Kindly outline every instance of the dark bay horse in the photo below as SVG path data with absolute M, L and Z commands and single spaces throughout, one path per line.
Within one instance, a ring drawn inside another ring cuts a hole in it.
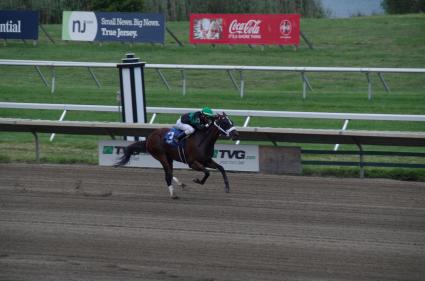
M 116 166 L 122 166 L 129 162 L 131 155 L 143 152 L 148 152 L 161 163 L 165 173 L 165 179 L 172 199 L 177 199 L 172 183 L 173 179 L 179 186 L 185 186 L 175 177 L 173 177 L 173 161 L 177 161 L 187 163 L 190 168 L 205 173 L 202 179 L 194 178 L 194 182 L 202 185 L 205 183 L 210 174 L 208 168 L 218 169 L 221 173 L 223 177 L 225 185 L 225 192 L 229 193 L 230 189 L 228 179 L 224 168 L 212 159 L 214 151 L 214 145 L 221 134 L 234 140 L 239 140 L 239 134 L 228 116 L 224 113 L 215 116 L 211 125 L 207 128 L 197 131 L 188 138 L 184 140 L 179 146 L 168 144 L 166 141 L 166 135 L 170 129 L 166 128 L 157 129 L 148 136 L 146 140 L 134 143 L 125 148 L 124 154 Z

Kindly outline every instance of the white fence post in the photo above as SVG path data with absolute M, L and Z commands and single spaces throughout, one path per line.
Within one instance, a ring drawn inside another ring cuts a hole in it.
M 59 121 L 63 121 L 67 113 L 67 109 L 64 109 L 64 110 L 59 119 Z M 54 139 L 56 134 L 56 133 L 52 133 L 49 140 L 50 140 L 51 143 Z
M 343 126 L 341 130 L 344 131 L 346 130 L 349 122 L 349 119 L 346 119 L 344 122 Z M 334 149 L 334 151 L 338 151 L 340 144 L 335 144 Z
M 370 74 L 368 71 L 366 74 L 366 76 L 368 83 L 368 100 L 371 100 L 372 98 L 372 84 Z
M 51 93 L 53 94 L 55 90 L 55 86 L 56 74 L 55 68 L 53 65 L 51 68 L 52 72 L 51 85 Z
M 240 91 L 240 97 L 243 98 L 244 94 L 244 90 L 245 84 L 243 75 L 243 71 L 241 69 L 240 71 L 240 89 L 239 87 Z
M 251 117 L 251 116 L 248 115 L 245 120 L 244 125 L 243 123 L 243 127 L 247 127 L 250 121 Z M 240 144 L 240 140 L 237 140 L 235 144 L 238 145 Z

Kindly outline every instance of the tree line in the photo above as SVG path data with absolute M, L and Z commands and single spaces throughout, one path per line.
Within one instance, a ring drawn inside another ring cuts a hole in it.
M 61 23 L 62 19 L 62 11 L 66 10 L 71 11 L 94 11 L 127 12 L 164 13 L 168 21 L 188 21 L 190 13 L 262 13 L 266 14 L 273 13 L 296 13 L 300 14 L 304 17 L 322 17 L 326 16 L 320 0 L 0 0 L 0 10 L 17 9 L 36 10 L 40 11 L 40 19 L 41 23 Z M 425 12 L 425 0 L 382 0 L 381 4 L 385 11 L 390 14 L 409 13 Z
M 40 19 L 41 23 L 61 23 L 62 19 L 62 11 L 66 10 L 71 11 L 90 11 L 121 12 L 164 13 L 168 21 L 188 21 L 190 13 L 262 13 L 266 14 L 271 13 L 298 13 L 305 17 L 323 17 L 324 13 L 319 0 L 2 0 L 0 3 L 0 9 L 4 10 L 11 9 L 15 10 L 19 9 L 36 10 L 40 11 Z
M 425 0 L 383 0 L 381 5 L 387 13 L 392 14 L 397 14 L 416 13 L 425 12 Z

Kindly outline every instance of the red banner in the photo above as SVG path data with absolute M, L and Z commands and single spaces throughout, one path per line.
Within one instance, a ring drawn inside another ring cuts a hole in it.
M 299 45 L 300 25 L 300 14 L 190 14 L 190 43 L 195 44 L 266 44 L 289 45 Z

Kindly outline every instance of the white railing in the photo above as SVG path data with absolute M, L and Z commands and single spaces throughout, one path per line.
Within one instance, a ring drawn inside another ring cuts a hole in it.
M 267 128 L 255 127 L 245 128 L 237 127 L 241 139 L 255 141 L 271 141 L 276 144 L 278 142 L 313 143 L 317 143 L 332 144 L 336 142 L 347 144 L 357 145 L 359 158 L 358 166 L 360 167 L 360 177 L 364 178 L 364 168 L 365 166 L 364 155 L 374 155 L 373 152 L 364 152 L 363 147 L 365 145 L 406 146 L 425 147 L 425 133 L 419 132 L 394 132 L 372 131 L 346 131 L 334 130 L 300 129 Z M 38 133 L 57 133 L 91 135 L 128 136 L 147 136 L 157 129 L 162 127 L 162 125 L 154 124 L 136 124 L 112 122 L 89 122 L 67 121 L 63 122 L 44 120 L 32 120 L 0 118 L 0 131 L 19 132 L 31 132 L 34 136 L 36 161 L 40 163 L 40 145 Z M 311 163 L 316 161 L 303 161 L 303 163 L 310 164 L 321 165 L 336 164 L 331 161 L 318 161 L 323 163 Z M 399 167 L 423 168 L 422 164 L 403 164 Z M 406 153 L 405 156 L 416 156 L 421 157 L 423 153 Z M 388 167 L 388 163 L 384 163 L 383 167 Z M 378 155 L 383 155 L 381 150 Z M 378 163 L 374 163 L 374 167 Z
M 353 120 L 393 121 L 410 121 L 425 122 L 425 115 L 393 114 L 376 114 L 354 113 L 339 113 L 317 112 L 303 112 L 281 111 L 244 110 L 224 109 L 215 108 L 214 112 L 224 112 L 231 116 L 235 116 L 246 117 L 245 123 L 248 125 L 247 120 L 248 117 L 262 117 L 285 118 L 301 118 L 324 119 Z M 121 106 L 92 105 L 72 104 L 55 104 L 33 103 L 0 102 L 0 108 L 11 109 L 37 109 L 46 110 L 81 111 L 108 112 L 120 112 Z M 179 108 L 157 107 L 147 107 L 146 109 L 147 113 L 156 114 L 179 114 L 199 110 L 198 108 Z M 154 123 L 153 119 L 150 123 Z
M 161 71 L 164 69 L 173 69 L 181 71 L 183 90 L 183 95 L 186 95 L 186 79 L 185 70 L 219 70 L 226 71 L 234 86 L 239 91 L 241 98 L 244 96 L 245 82 L 243 73 L 247 71 L 266 71 L 293 72 L 301 74 L 302 83 L 302 92 L 303 98 L 306 98 L 308 89 L 313 90 L 307 77 L 306 73 L 318 72 L 325 73 L 360 73 L 365 74 L 368 82 L 368 98 L 372 99 L 372 89 L 371 74 L 377 74 L 386 91 L 390 91 L 388 84 L 383 77 L 384 73 L 425 74 L 425 68 L 379 68 L 357 67 L 301 67 L 279 66 L 244 66 L 222 65 L 200 65 L 178 64 L 146 64 L 145 69 L 155 69 L 166 87 L 170 90 L 170 86 L 165 76 Z M 52 94 L 55 91 L 56 67 L 87 67 L 96 84 L 100 87 L 100 83 L 91 68 L 116 68 L 117 63 L 81 62 L 57 61 L 23 60 L 0 60 L 0 65 L 11 66 L 34 66 L 46 86 L 50 85 L 41 71 L 39 67 L 50 67 L 52 71 L 51 88 Z M 233 74 L 233 72 L 239 73 L 239 84 Z
M 280 111 L 241 110 L 227 109 L 213 109 L 217 112 L 224 112 L 231 116 L 246 117 L 242 127 L 248 127 L 249 123 L 253 117 L 289 118 L 333 119 L 345 120 L 341 131 L 345 131 L 350 120 L 388 121 L 396 121 L 425 122 L 425 115 L 391 114 L 375 114 L 353 113 L 338 113 L 316 112 L 302 112 Z M 121 106 L 90 105 L 68 104 L 54 104 L 26 103 L 0 102 L 0 108 L 9 109 L 57 110 L 63 111 L 58 121 L 64 121 L 66 114 L 70 111 L 82 111 L 105 112 L 121 112 Z M 152 114 L 149 124 L 153 124 L 158 114 L 180 114 L 200 110 L 196 108 L 176 108 L 154 107 L 147 107 L 146 112 Z M 334 150 L 338 150 L 339 144 L 334 146 Z M 53 140 L 55 135 L 52 133 L 50 140 Z

